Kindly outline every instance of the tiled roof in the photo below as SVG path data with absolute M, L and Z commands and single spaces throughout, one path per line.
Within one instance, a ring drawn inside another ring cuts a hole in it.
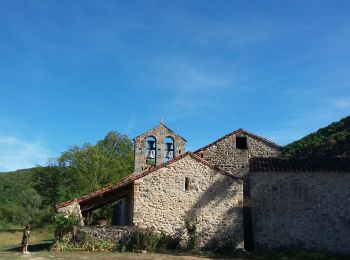
M 249 171 L 252 172 L 320 172 L 350 172 L 350 158 L 251 158 L 249 165 Z
M 277 144 L 267 139 L 260 136 L 256 135 L 241 128 L 239 129 L 227 134 L 213 142 L 195 151 L 194 153 L 197 153 L 201 151 L 205 150 L 221 141 L 234 134 L 241 133 L 266 143 L 277 148 L 279 148 L 281 147 Z
M 112 185 L 106 187 L 91 193 L 82 197 L 64 202 L 56 205 L 57 209 L 67 206 L 75 202 L 79 203 L 99 197 L 104 194 L 117 190 L 127 185 L 132 183 L 136 180 L 141 178 L 149 174 L 167 166 L 168 165 L 173 163 L 187 156 L 189 156 L 200 162 L 221 173 L 222 174 L 232 178 L 241 179 L 232 175 L 213 165 L 207 161 L 194 154 L 190 152 L 185 153 L 173 159 L 163 163 L 155 167 L 152 167 L 145 171 L 141 172 L 136 172 L 125 178 L 116 184 Z

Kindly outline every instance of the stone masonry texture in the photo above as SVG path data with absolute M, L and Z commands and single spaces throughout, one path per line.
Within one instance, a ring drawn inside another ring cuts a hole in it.
M 249 159 L 253 157 L 277 157 L 281 156 L 280 148 L 269 143 L 261 140 L 250 135 L 245 135 L 244 132 L 237 131 L 232 134 L 199 152 L 203 159 L 207 160 L 216 166 L 236 176 L 242 176 L 249 171 Z M 247 149 L 236 149 L 236 136 L 247 136 Z
M 145 170 L 149 167 L 146 163 L 146 139 L 149 137 L 154 137 L 156 141 L 156 165 L 160 165 L 164 162 L 165 138 L 170 137 L 174 140 L 174 155 L 175 157 L 185 153 L 185 140 L 181 137 L 162 124 L 143 134 L 136 137 L 134 141 L 135 159 L 135 164 L 134 171 L 137 172 Z
M 81 212 L 79 203 L 75 202 L 73 202 L 73 203 L 67 206 L 61 208 L 57 210 L 57 212 L 63 215 L 68 216 L 73 216 L 81 220 L 80 223 L 81 227 L 82 226 L 84 225 L 83 218 Z
M 103 241 L 107 240 L 112 242 L 115 243 L 120 243 L 125 244 L 129 242 L 130 240 L 133 229 L 132 227 L 122 226 L 106 226 L 102 227 L 94 226 L 84 226 L 86 227 L 81 227 L 77 229 L 76 233 L 76 237 L 78 240 L 82 239 L 87 236 L 88 237 L 96 241 Z
M 235 248 L 243 248 L 243 225 L 242 204 L 243 200 L 242 187 L 242 180 L 231 176 L 224 175 L 214 168 L 208 166 L 189 156 L 185 157 L 134 182 L 134 208 L 133 223 L 140 228 L 151 228 L 159 232 L 163 231 L 171 235 L 176 235 L 180 234 L 182 238 L 186 238 L 185 220 L 198 221 L 197 228 L 201 247 L 215 247 L 218 241 L 224 241 L 233 239 Z M 185 181 L 187 177 L 189 181 L 187 191 L 185 188 Z
M 294 246 L 314 250 L 327 251 L 350 254 L 350 202 L 349 198 L 350 192 L 350 173 L 324 172 L 253 172 L 250 177 L 251 179 L 251 193 L 253 204 L 253 222 L 254 238 L 256 245 L 271 248 L 285 246 Z

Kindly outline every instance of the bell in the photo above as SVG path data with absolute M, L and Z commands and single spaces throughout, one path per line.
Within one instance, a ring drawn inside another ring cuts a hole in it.
M 166 154 L 165 158 L 167 159 L 171 159 L 172 158 L 171 151 L 167 151 Z
M 173 149 L 172 148 L 172 144 L 171 142 L 167 142 L 166 145 L 166 152 L 167 150 L 165 158 L 168 159 L 172 158 L 172 153 Z
M 172 143 L 171 142 L 167 142 L 166 145 L 166 151 L 172 151 L 173 150 L 172 147 Z
M 153 140 L 149 140 L 147 141 L 148 145 L 148 149 L 150 150 L 154 150 L 155 148 L 154 147 L 155 141 Z
M 155 158 L 154 155 L 154 151 L 153 150 L 149 150 L 147 155 L 147 159 L 154 159 Z
M 147 159 L 153 159 L 155 158 L 154 153 L 155 148 L 154 147 L 155 141 L 153 140 L 147 140 L 148 148 Z

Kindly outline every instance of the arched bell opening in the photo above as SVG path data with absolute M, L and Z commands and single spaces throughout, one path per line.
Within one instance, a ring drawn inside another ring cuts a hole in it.
M 171 137 L 166 137 L 164 140 L 164 162 L 165 162 L 174 158 L 174 153 L 175 149 L 174 144 L 174 139 Z
M 148 136 L 146 140 L 146 164 L 152 166 L 156 166 L 157 150 L 156 151 L 157 145 L 157 143 L 155 137 L 152 136 Z

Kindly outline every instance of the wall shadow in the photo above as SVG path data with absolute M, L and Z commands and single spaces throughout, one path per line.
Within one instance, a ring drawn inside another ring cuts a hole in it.
M 243 224 L 243 198 L 242 187 L 243 185 L 242 180 L 227 176 L 216 181 L 205 190 L 190 210 L 189 209 L 185 217 L 189 220 L 196 220 L 201 214 L 202 209 L 203 209 L 211 204 L 220 205 L 219 207 L 226 207 L 227 209 L 220 219 L 211 220 L 216 225 L 214 227 L 207 223 L 207 228 L 203 227 L 198 233 L 200 240 L 202 237 L 202 247 L 208 249 L 220 250 L 220 248 L 236 248 L 243 244 L 244 229 Z M 227 205 L 227 198 L 231 198 L 228 202 L 237 202 L 232 205 Z M 238 186 L 236 189 L 232 190 L 232 185 Z

